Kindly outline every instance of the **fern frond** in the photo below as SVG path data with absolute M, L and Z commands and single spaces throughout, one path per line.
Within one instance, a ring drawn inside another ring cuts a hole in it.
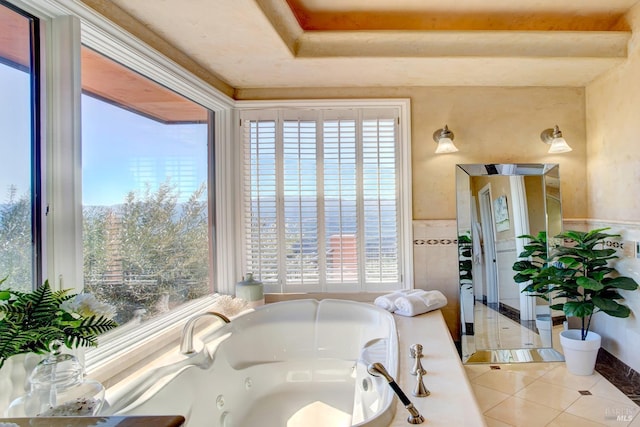
M 74 298 L 77 295 L 70 293 L 72 289 L 64 289 L 62 290 L 56 291 L 52 293 L 53 298 L 58 302 L 58 304 Z M 47 283 L 48 286 L 48 282 L 44 282 Z
M 82 320 L 79 325 L 72 328 L 65 328 L 65 332 L 69 334 L 73 331 L 73 332 L 85 337 L 92 335 L 98 335 L 108 331 L 118 326 L 116 322 L 106 317 L 93 315 Z
M 30 300 L 33 302 L 31 316 L 36 321 L 43 321 L 51 319 L 59 308 L 59 305 L 54 298 L 50 287 L 48 281 L 44 281 L 46 282 L 32 294 L 34 298 Z
M 84 347 L 97 346 L 97 337 L 92 335 L 88 336 L 76 335 L 74 332 L 74 334 L 66 336 L 64 342 L 66 346 L 70 348 L 79 347 Z
M 55 317 L 58 309 L 58 305 L 54 299 L 50 288 L 47 281 L 43 286 L 30 293 L 24 293 L 14 292 L 18 297 L 11 305 L 24 313 L 22 320 L 23 327 L 27 330 L 42 325 L 49 325 Z
M 15 315 L 26 314 L 27 310 L 26 306 L 18 306 L 14 304 L 0 304 L 0 311 L 1 313 L 5 313 L 8 315 Z
M 33 352 L 41 354 L 49 351 L 49 344 L 52 339 L 59 339 L 61 336 L 61 331 L 55 329 L 49 332 L 37 331 L 22 331 L 16 327 L 4 325 L 1 329 L 2 339 L 0 342 L 0 366 L 8 358 L 14 355 Z
M 118 326 L 116 322 L 107 317 L 95 315 L 83 319 L 81 315 L 65 311 L 63 303 L 77 297 L 70 290 L 52 291 L 47 280 L 42 286 L 31 292 L 14 291 L 10 289 L 0 291 L 0 368 L 8 357 L 17 354 L 33 352 L 42 354 L 51 351 L 51 342 L 60 341 L 70 348 L 81 346 L 97 346 L 97 335 L 101 334 Z
M 0 358 L 5 359 L 9 357 L 14 354 L 20 347 L 24 343 L 21 339 L 19 330 L 13 325 L 7 322 L 3 322 L 0 326 L 0 336 L 2 336 L 2 340 L 0 340 Z

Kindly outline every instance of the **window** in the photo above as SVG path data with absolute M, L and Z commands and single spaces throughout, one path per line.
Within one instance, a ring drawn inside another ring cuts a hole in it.
M 7 278 L 2 286 L 23 290 L 29 290 L 41 281 L 40 259 L 41 255 L 40 232 L 40 180 L 39 165 L 40 161 L 39 114 L 39 89 L 37 48 L 38 40 L 38 20 L 16 9 L 10 8 L 0 1 L 0 94 L 0 156 L 2 163 L 0 170 L 0 278 Z
M 164 313 L 185 302 L 212 293 L 208 200 L 209 136 L 209 110 L 88 48 L 82 47 L 82 125 L 84 286 L 87 291 L 116 306 L 118 323 L 137 322 Z
M 247 110 L 241 112 L 244 169 L 243 196 L 245 271 L 255 273 L 270 292 L 382 291 L 401 287 L 405 270 L 401 186 L 402 147 L 399 129 L 399 111 L 393 108 L 383 109 L 374 108 L 340 109 L 333 108 L 308 110 L 290 109 Z
M 7 234 L 0 236 L 0 269 L 17 265 L 32 278 L 7 283 L 13 288 L 28 287 L 48 278 L 53 288 L 82 291 L 86 278 L 87 289 L 116 304 L 122 327 L 100 338 L 100 346 L 86 351 L 86 366 L 90 375 L 103 381 L 149 356 L 178 336 L 182 320 L 211 306 L 211 298 L 194 299 L 200 295 L 212 293 L 214 284 L 233 283 L 236 278 L 233 251 L 223 251 L 236 241 L 227 229 L 215 230 L 215 223 L 227 224 L 235 220 L 232 188 L 235 170 L 227 159 L 234 145 L 228 143 L 234 101 L 79 2 L 0 0 L 0 91 L 4 96 L 0 102 L 0 154 L 4 163 L 0 175 L 0 226 L 7 225 L 5 212 L 15 207 L 21 208 L 8 229 L 17 237 L 10 246 Z M 22 203 L 18 206 L 6 201 L 12 184 Z M 169 309 L 169 313 L 157 316 L 140 327 L 129 327 Z M 8 247 L 17 248 L 10 262 Z M 38 43 L 39 30 L 47 43 Z M 167 251 L 167 241 L 177 245 Z M 45 120 L 40 124 L 40 106 Z M 219 160 L 214 157 L 214 140 Z M 1 277 L 10 272 L 0 270 Z M 150 227 L 162 223 L 166 227 Z

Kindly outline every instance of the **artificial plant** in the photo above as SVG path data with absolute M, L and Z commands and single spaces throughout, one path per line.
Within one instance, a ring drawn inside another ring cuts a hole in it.
M 0 290 L 0 361 L 0 369 L 6 359 L 14 355 L 31 352 L 41 354 L 49 352 L 52 342 L 59 341 L 69 348 L 97 345 L 97 336 L 117 326 L 116 322 L 111 319 L 110 306 L 99 303 L 89 294 L 71 294 L 70 290 L 52 291 L 47 280 L 42 286 L 31 292 L 25 292 L 9 289 Z
M 590 329 L 592 316 L 600 311 L 614 317 L 625 318 L 630 315 L 630 308 L 618 302 L 624 299 L 619 290 L 633 291 L 639 287 L 636 281 L 629 277 L 619 275 L 615 268 L 610 265 L 610 261 L 616 259 L 615 249 L 605 247 L 606 239 L 621 237 L 617 234 L 604 233 L 610 228 L 601 228 L 585 232 L 577 231 L 566 231 L 555 237 L 564 240 L 565 245 L 553 249 L 551 258 L 541 262 L 537 271 L 522 270 L 523 278 L 528 274 L 533 282 L 527 287 L 539 294 L 554 299 L 565 298 L 564 302 L 552 304 L 550 308 L 554 310 L 562 310 L 567 317 L 576 317 L 581 319 L 581 339 L 585 340 Z M 539 248 L 539 257 L 543 260 L 542 248 Z M 531 246 L 542 245 L 540 241 Z
M 519 254 L 519 258 L 524 258 L 514 263 L 512 269 L 518 273 L 514 277 L 515 284 L 526 283 L 526 285 L 522 292 L 528 292 L 533 296 L 540 297 L 547 301 L 549 300 L 548 291 L 549 290 L 550 278 L 548 271 L 549 264 L 547 235 L 545 231 L 540 231 L 537 236 L 527 235 L 522 235 L 517 237 L 523 239 L 528 239 L 528 243 L 524 245 L 524 250 Z

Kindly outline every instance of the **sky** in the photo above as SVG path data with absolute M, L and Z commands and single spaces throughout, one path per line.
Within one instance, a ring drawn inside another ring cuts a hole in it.
M 0 158 L 2 162 L 0 169 L 0 203 L 6 202 L 9 189 L 12 185 L 16 186 L 19 195 L 29 193 L 31 188 L 30 177 L 30 146 L 31 142 L 30 117 L 30 101 L 29 97 L 30 89 L 30 79 L 28 73 L 12 68 L 0 63 Z
M 83 205 L 113 205 L 122 203 L 129 191 L 145 191 L 145 182 L 151 184 L 151 191 L 167 180 L 180 191 L 179 201 L 185 201 L 207 178 L 207 124 L 163 124 L 88 96 L 82 95 L 82 133 Z M 30 89 L 29 74 L 0 63 L 0 158 L 4 162 L 0 170 L 0 203 L 6 201 L 9 189 L 12 185 L 17 187 L 19 196 L 30 191 L 31 132 L 30 127 Z
M 180 191 L 179 201 L 185 201 L 207 178 L 207 124 L 163 124 L 88 96 L 82 95 L 82 129 L 83 205 L 112 205 L 122 203 L 129 191 L 144 191 L 146 182 L 150 183 L 152 191 L 169 178 L 171 183 Z

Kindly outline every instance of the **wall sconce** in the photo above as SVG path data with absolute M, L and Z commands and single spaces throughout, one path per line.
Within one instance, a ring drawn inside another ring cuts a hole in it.
M 437 154 L 452 153 L 458 151 L 457 147 L 453 143 L 454 136 L 453 132 L 449 130 L 446 124 L 445 127 L 434 132 L 433 137 L 438 146 L 435 152 Z
M 572 149 L 567 143 L 557 125 L 553 128 L 545 129 L 540 136 L 541 140 L 550 146 L 548 153 L 552 154 L 559 153 L 563 153 L 572 151 Z

